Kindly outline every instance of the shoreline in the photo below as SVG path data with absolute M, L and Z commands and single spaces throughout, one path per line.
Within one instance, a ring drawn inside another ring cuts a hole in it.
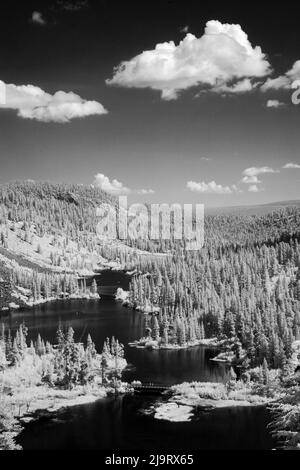
M 49 418 L 57 416 L 69 408 L 73 408 L 79 406 L 89 405 L 113 395 L 122 395 L 132 393 L 132 389 L 128 383 L 122 382 L 116 391 L 111 387 L 104 387 L 92 388 L 89 390 L 82 386 L 78 386 L 71 390 L 56 389 L 52 389 L 46 386 L 38 387 L 40 395 L 30 402 L 30 408 L 25 404 L 14 417 L 18 424 L 18 430 L 5 432 L 3 434 L 10 434 L 16 442 L 27 425 L 31 423 L 36 422 L 43 418 Z M 18 404 L 14 403 L 14 408 L 18 408 Z M 10 400 L 6 400 L 8 406 Z M 10 397 L 12 402 L 14 397 Z
M 204 346 L 208 347 L 212 349 L 218 349 L 220 346 L 215 338 L 211 338 L 196 340 L 192 342 L 187 342 L 182 345 L 169 343 L 170 344 L 158 344 L 158 341 L 154 340 L 151 338 L 140 338 L 142 339 L 128 343 L 129 346 L 138 349 L 161 350 L 179 350 L 188 349 L 200 346 Z
M 13 306 L 4 307 L 0 309 L 0 319 L 2 314 L 11 314 L 12 312 L 21 311 L 28 309 L 55 302 L 72 301 L 96 301 L 101 300 L 100 294 L 90 294 L 92 295 L 87 294 L 79 295 L 74 294 L 68 297 L 52 297 L 45 299 L 39 299 L 41 300 L 31 302 L 21 305 L 16 304 Z
M 213 411 L 219 409 L 227 408 L 231 409 L 238 408 L 246 408 L 265 407 L 271 402 L 253 403 L 246 400 L 245 401 L 239 400 L 204 400 L 196 406 L 177 401 L 173 399 L 154 407 L 148 411 L 153 415 L 153 419 L 163 420 L 171 422 L 190 422 L 195 418 L 195 414 L 200 411 L 207 412 Z
M 171 391 L 172 395 L 165 401 L 152 406 L 146 413 L 152 414 L 154 419 L 164 420 L 174 422 L 188 422 L 193 419 L 197 411 L 212 411 L 223 408 L 252 407 L 266 406 L 275 400 L 275 397 L 270 398 L 264 397 L 255 393 L 253 388 L 254 384 L 243 384 L 236 382 L 235 387 L 229 391 L 223 383 L 211 382 L 186 382 L 171 387 Z
M 20 422 L 25 424 L 38 419 L 46 414 L 52 415 L 65 409 L 83 405 L 87 405 L 117 394 L 120 395 L 131 393 L 132 389 L 128 383 L 123 382 L 116 390 L 112 387 L 101 386 L 96 388 L 86 389 L 82 386 L 78 386 L 71 390 L 58 389 L 46 387 L 38 387 L 42 393 L 33 400 L 30 404 L 30 410 L 26 409 L 26 405 L 23 405 L 25 409 L 16 417 Z
M 11 297 L 14 299 L 6 305 L 0 309 L 0 318 L 2 313 L 7 314 L 12 312 L 29 308 L 33 308 L 37 306 L 57 301 L 80 300 L 100 300 L 101 298 L 100 293 L 93 293 L 88 291 L 84 293 L 66 294 L 61 294 L 58 296 L 54 296 L 46 298 L 41 298 L 38 300 L 24 300 L 25 294 L 21 295 L 21 291 L 26 290 L 18 286 L 15 288 L 20 290 L 17 292 L 13 289 L 10 293 Z M 84 275 L 80 275 L 80 273 L 67 273 L 77 276 L 77 281 L 83 280 L 92 279 L 99 275 L 104 271 L 118 272 L 122 272 L 125 274 L 132 275 L 136 270 L 131 271 L 126 269 L 125 266 L 119 265 L 113 262 L 108 262 L 108 266 L 103 266 L 94 271 Z M 20 305 L 16 302 L 21 299 Z
M 139 339 L 128 343 L 129 346 L 139 349 L 160 350 L 178 350 L 187 349 L 199 346 L 206 346 L 218 349 L 223 347 L 224 340 L 219 340 L 215 337 L 211 338 L 207 338 L 197 339 L 193 341 L 187 342 L 181 345 L 177 343 L 172 343 L 164 344 L 160 342 L 161 338 L 159 340 L 155 340 L 150 337 L 143 337 Z M 132 310 L 136 311 L 142 314 L 146 314 L 151 313 L 139 306 L 134 306 L 132 302 L 128 300 L 129 291 L 125 291 L 120 287 L 115 295 L 115 300 L 120 303 L 125 307 Z M 156 309 L 159 307 L 154 307 L 150 309 L 152 313 L 156 313 Z
M 226 365 L 232 365 L 235 361 L 236 358 L 227 354 L 227 350 L 224 344 L 230 342 L 230 339 L 219 339 L 216 337 L 197 339 L 182 344 L 174 343 L 168 343 L 166 344 L 161 341 L 161 336 L 157 341 L 151 337 L 142 337 L 139 339 L 128 343 L 129 346 L 138 349 L 161 350 L 181 350 L 188 349 L 200 346 L 206 346 L 212 349 L 220 350 L 218 354 L 213 358 L 209 359 L 212 361 L 222 363 Z M 126 291 L 119 287 L 115 295 L 115 300 L 121 303 L 124 307 L 138 312 L 144 315 L 151 313 L 159 313 L 159 308 L 157 307 L 149 306 L 148 310 L 138 305 L 136 307 L 128 298 L 130 292 Z M 226 359 L 221 358 L 226 355 Z

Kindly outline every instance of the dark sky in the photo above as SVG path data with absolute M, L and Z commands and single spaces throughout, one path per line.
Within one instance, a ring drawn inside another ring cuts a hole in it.
M 7 84 L 34 85 L 51 94 L 61 90 L 75 93 L 84 99 L 98 101 L 108 110 L 108 114 L 75 119 L 68 123 L 45 122 L 19 117 L 15 109 L 0 109 L 0 183 L 16 179 L 31 179 L 93 184 L 95 174 L 102 173 L 112 180 L 116 178 L 132 190 L 132 198 L 160 202 L 203 202 L 209 205 L 248 204 L 300 198 L 300 169 L 282 169 L 288 163 L 300 164 L 299 146 L 300 106 L 291 104 L 291 90 L 271 90 L 266 93 L 258 91 L 227 96 L 215 93 L 198 93 L 202 87 L 193 87 L 180 93 L 176 100 L 168 101 L 161 99 L 161 93 L 155 90 L 109 86 L 104 81 L 113 77 L 113 69 L 122 61 L 131 59 L 144 51 L 154 49 L 156 44 L 173 40 L 176 45 L 186 36 L 181 30 L 185 25 L 198 38 L 202 37 L 207 20 L 218 20 L 222 23 L 240 24 L 253 46 L 259 45 L 274 69 L 273 78 L 286 73 L 300 57 L 299 25 L 300 15 L 291 1 L 277 6 L 264 3 L 224 2 L 218 7 L 216 2 L 162 1 L 119 2 L 91 1 L 71 11 L 66 2 L 9 2 L 9 6 L 0 6 L 0 79 Z M 214 181 L 223 187 L 237 188 L 222 194 L 191 192 L 186 187 L 188 181 L 208 183 Z M 275 172 L 257 173 L 260 180 L 256 192 L 248 192 L 249 185 L 242 183 L 243 171 L 250 167 L 270 167 Z M 40 12 L 45 24 L 30 21 L 33 11 Z M 267 108 L 267 100 L 277 100 L 285 105 L 277 108 Z M 155 194 L 140 196 L 134 190 L 153 188 Z

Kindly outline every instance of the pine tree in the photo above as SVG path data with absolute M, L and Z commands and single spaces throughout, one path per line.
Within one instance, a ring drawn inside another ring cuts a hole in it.
M 90 364 L 92 360 L 95 359 L 97 354 L 95 345 L 91 338 L 90 334 L 88 334 L 87 341 L 86 351 L 88 359 L 88 361 Z
M 159 341 L 160 337 L 160 329 L 157 317 L 154 314 L 152 324 L 153 322 L 152 336 L 154 340 Z
M 63 347 L 65 342 L 65 337 L 60 323 L 59 325 L 56 334 L 56 339 L 58 346 L 58 350 L 62 350 Z
M 262 370 L 263 380 L 264 385 L 269 385 L 269 369 L 267 360 L 264 358 L 262 366 Z
M 97 283 L 95 278 L 94 277 L 91 287 L 91 293 L 93 294 L 97 294 L 98 292 L 98 288 Z

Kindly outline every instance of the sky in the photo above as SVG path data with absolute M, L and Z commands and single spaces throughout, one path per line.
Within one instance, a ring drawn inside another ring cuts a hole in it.
M 299 15 L 294 6 L 263 6 L 261 2 L 241 5 L 237 2 L 215 2 L 183 1 L 79 1 L 71 2 L 62 0 L 49 2 L 10 2 L 0 8 L 0 183 L 15 180 L 32 180 L 96 185 L 115 195 L 128 195 L 131 201 L 166 203 L 203 203 L 208 206 L 250 205 L 285 200 L 300 199 L 300 104 L 291 97 L 299 98 L 300 81 Z

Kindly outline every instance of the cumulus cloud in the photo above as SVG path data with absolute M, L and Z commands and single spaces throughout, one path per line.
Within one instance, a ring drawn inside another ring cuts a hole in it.
M 233 93 L 240 94 L 252 91 L 252 90 L 256 89 L 259 84 L 260 83 L 252 83 L 252 82 L 249 78 L 245 78 L 245 79 L 239 81 L 232 85 L 228 85 L 224 84 L 213 88 L 212 91 L 218 92 L 229 93 Z
M 6 86 L 4 82 L 0 80 L 0 106 L 5 104 L 6 102 Z
M 272 100 L 268 100 L 266 104 L 266 107 L 269 108 L 277 108 L 285 106 L 285 104 L 276 99 Z
M 149 88 L 160 91 L 163 99 L 168 100 L 177 98 L 178 92 L 197 85 L 203 85 L 217 88 L 227 85 L 231 85 L 234 80 L 240 80 L 246 78 L 264 77 L 271 72 L 270 64 L 259 46 L 252 47 L 247 35 L 238 24 L 223 24 L 218 21 L 213 20 L 207 22 L 204 34 L 198 38 L 189 32 L 177 46 L 173 41 L 157 44 L 153 50 L 145 51 L 127 61 L 123 61 L 119 66 L 115 68 L 113 78 L 106 80 L 107 84 L 127 87 L 142 88 Z M 239 88 L 250 88 L 250 82 L 243 82 L 236 85 L 236 93 Z
M 222 186 L 221 184 L 217 184 L 214 180 L 208 183 L 204 182 L 199 182 L 189 181 L 186 186 L 187 188 L 188 189 L 194 192 L 205 193 L 226 194 L 230 194 L 236 191 L 237 191 L 237 187 L 235 185 L 229 186 Z
M 242 182 L 246 184 L 258 184 L 262 182 L 261 179 L 260 181 L 256 175 L 253 175 L 249 176 L 247 175 L 243 177 Z
M 44 122 L 50 122 L 65 123 L 75 118 L 81 118 L 93 115 L 102 115 L 107 113 L 103 105 L 96 101 L 89 101 L 82 98 L 78 95 L 72 92 L 59 91 L 52 95 L 44 91 L 39 87 L 31 85 L 22 85 L 6 84 L 0 81 L 1 86 L 4 90 L 5 99 L 0 101 L 0 109 L 12 109 L 17 111 L 18 116 L 27 119 L 31 119 Z
M 248 177 L 252 177 L 257 176 L 262 174 L 271 173 L 279 173 L 279 170 L 274 170 L 274 169 L 267 166 L 263 166 L 265 167 L 252 167 L 248 168 L 243 171 L 243 175 Z
M 45 25 L 46 24 L 46 20 L 44 18 L 41 12 L 37 11 L 34 11 L 32 14 L 31 18 L 31 22 L 41 25 Z
M 286 72 L 285 74 L 275 78 L 268 78 L 265 83 L 261 87 L 261 91 L 265 92 L 272 89 L 275 90 L 285 89 L 289 89 L 293 88 L 293 82 L 300 79 L 300 60 L 297 60 L 293 65 L 291 69 Z
M 288 77 L 284 76 L 279 76 L 279 77 L 272 79 L 273 78 L 268 78 L 265 83 L 261 86 L 261 91 L 265 92 L 271 89 L 277 90 L 282 89 L 289 89 L 290 87 L 290 80 Z
M 154 194 L 154 190 L 152 189 L 139 189 L 135 192 L 137 192 L 137 194 L 144 195 Z
M 260 188 L 258 186 L 254 184 L 255 185 L 250 185 L 248 189 L 249 192 L 253 192 L 256 193 L 262 191 L 262 189 L 258 189 Z
M 300 164 L 294 163 L 290 162 L 292 163 L 288 163 L 283 166 L 284 169 L 300 169 Z
M 110 194 L 118 196 L 119 195 L 127 195 L 133 193 L 133 194 L 146 195 L 154 194 L 154 189 L 140 189 L 134 190 L 127 187 L 121 182 L 116 179 L 110 180 L 108 177 L 101 173 L 97 173 L 95 177 L 93 185 L 109 193 Z
M 271 174 L 275 173 L 279 173 L 279 171 L 267 166 L 263 166 L 265 167 L 250 167 L 244 170 L 242 174 L 243 174 L 242 183 L 249 185 L 248 188 L 248 192 L 259 192 L 264 190 L 257 185 L 263 184 L 262 183 L 262 179 L 261 181 L 258 177 L 259 175 L 271 173 Z
M 300 60 L 297 60 L 292 67 L 286 74 L 287 78 L 288 77 L 293 81 L 300 79 Z
M 130 193 L 130 189 L 124 186 L 121 182 L 116 179 L 110 180 L 108 177 L 101 173 L 99 173 L 95 175 L 94 186 L 96 186 L 105 191 L 111 194 L 117 195 Z

